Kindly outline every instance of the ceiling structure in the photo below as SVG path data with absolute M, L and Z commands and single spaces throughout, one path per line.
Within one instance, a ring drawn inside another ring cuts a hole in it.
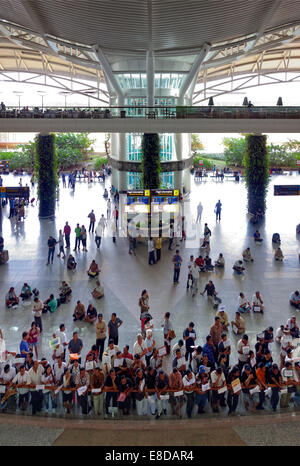
M 300 75 L 300 0 L 191 0 L 187 2 L 180 0 L 84 0 L 0 0 L 0 80 L 51 86 L 64 91 L 94 96 L 101 105 L 111 103 L 110 96 L 117 96 L 119 105 L 123 103 L 128 91 L 122 87 L 119 76 L 123 73 L 146 74 L 148 105 L 153 105 L 155 91 L 154 80 L 155 73 L 181 73 L 183 80 L 177 96 L 179 103 L 199 104 L 212 95 L 219 95 L 268 82 L 285 82 L 292 79 L 297 80 Z M 288 72 L 294 72 L 293 78 L 289 77 Z

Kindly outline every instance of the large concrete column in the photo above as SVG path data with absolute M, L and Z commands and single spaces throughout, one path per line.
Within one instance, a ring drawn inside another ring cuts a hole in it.
M 119 157 L 119 137 L 118 133 L 111 133 L 110 138 L 111 146 L 110 150 L 111 149 L 110 153 L 113 158 L 118 159 Z M 111 183 L 118 189 L 119 189 L 119 179 L 118 172 L 116 169 L 112 169 Z
M 185 188 L 185 192 L 190 192 L 191 186 L 191 179 L 190 168 L 186 168 L 184 171 L 183 176 L 183 185 Z
M 174 188 L 182 190 L 182 171 L 175 171 L 174 174 Z

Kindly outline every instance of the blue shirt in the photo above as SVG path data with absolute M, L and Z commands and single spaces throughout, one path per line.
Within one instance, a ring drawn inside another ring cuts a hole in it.
M 202 349 L 202 356 L 207 355 L 208 359 L 211 363 L 215 364 L 214 353 L 212 345 L 207 345 L 209 344 L 205 343 Z
M 22 350 L 23 351 L 29 352 L 29 347 L 27 341 L 22 340 L 20 344 L 20 351 L 21 357 L 27 358 L 26 357 L 26 355 L 22 354 Z

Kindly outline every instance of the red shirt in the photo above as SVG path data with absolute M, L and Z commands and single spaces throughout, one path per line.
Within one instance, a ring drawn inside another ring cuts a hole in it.
M 69 225 L 65 225 L 64 230 L 64 234 L 70 235 L 69 234 L 71 233 L 71 229 Z
M 123 353 L 122 354 L 122 358 L 130 359 L 133 360 L 133 355 L 132 354 L 128 352 L 127 354 Z

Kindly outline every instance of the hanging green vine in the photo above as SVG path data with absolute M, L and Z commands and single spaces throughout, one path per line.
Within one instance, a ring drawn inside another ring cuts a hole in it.
M 161 169 L 160 160 L 160 139 L 159 134 L 153 133 L 144 133 L 142 140 L 142 155 L 141 159 L 142 177 L 142 183 L 143 189 L 158 189 L 160 186 L 160 173 Z
M 57 166 L 57 158 L 55 144 L 55 134 L 43 135 L 39 134 L 36 138 L 35 144 L 36 148 L 36 163 L 35 168 L 38 184 L 39 212 L 39 217 L 53 217 L 55 213 L 56 190 L 58 185 Z
M 259 207 L 264 211 L 266 210 L 266 198 L 269 180 L 269 163 L 266 144 L 267 136 L 265 135 L 258 135 L 248 134 L 246 136 L 245 175 L 246 183 L 248 190 L 248 211 L 255 214 Z

